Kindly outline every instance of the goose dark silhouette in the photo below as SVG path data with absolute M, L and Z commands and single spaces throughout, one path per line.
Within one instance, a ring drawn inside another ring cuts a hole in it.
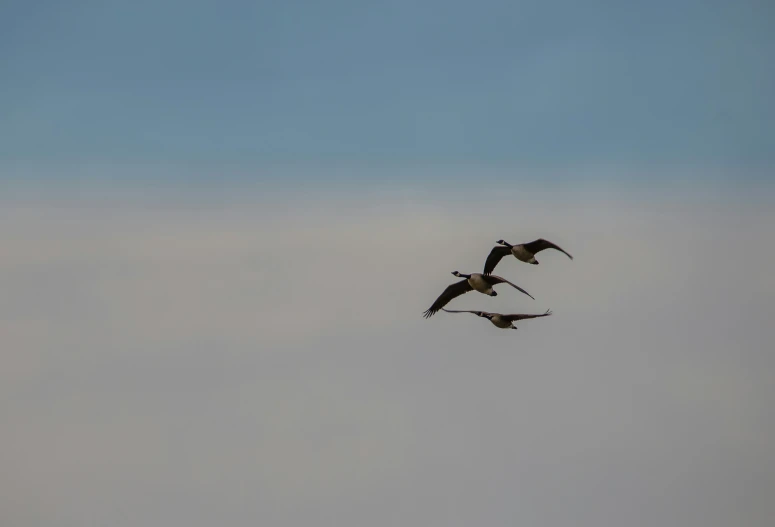
M 491 313 L 483 311 L 451 310 L 449 310 L 442 308 L 445 312 L 454 313 L 471 313 L 483 318 L 487 318 L 494 325 L 499 328 L 508 329 L 519 329 L 513 325 L 513 321 L 543 317 L 552 315 L 551 310 L 547 310 L 544 314 L 509 314 Z
M 497 296 L 497 292 L 493 288 L 496 284 L 504 283 L 508 284 L 530 297 L 534 299 L 527 291 L 503 278 L 495 275 L 491 275 L 485 276 L 479 273 L 464 274 L 454 271 L 452 275 L 465 278 L 464 280 L 455 283 L 448 286 L 436 300 L 429 309 L 424 312 L 424 317 L 428 318 L 433 315 L 439 310 L 456 297 L 473 290 L 489 296 Z
M 532 242 L 516 245 L 512 245 L 502 239 L 497 241 L 500 246 L 497 246 L 492 249 L 485 262 L 483 274 L 488 275 L 492 272 L 503 257 L 511 254 L 519 260 L 536 266 L 539 262 L 534 258 L 537 253 L 546 249 L 555 249 L 565 254 L 572 260 L 573 256 L 555 244 L 542 238 Z

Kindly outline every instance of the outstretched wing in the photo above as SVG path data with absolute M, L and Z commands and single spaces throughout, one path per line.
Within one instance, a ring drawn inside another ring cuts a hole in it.
M 494 269 L 502 258 L 507 255 L 511 252 L 511 248 L 506 246 L 499 245 L 493 248 L 489 254 L 486 260 L 484 267 L 483 274 L 487 275 L 491 274 Z
M 445 312 L 454 313 L 470 313 L 475 314 L 478 316 L 487 315 L 491 315 L 491 313 L 482 311 L 460 310 L 448 310 L 444 308 L 441 309 L 445 311 Z
M 544 314 L 539 314 L 535 315 L 529 314 L 513 314 L 501 315 L 502 319 L 513 322 L 519 320 L 537 318 L 548 316 L 552 314 L 551 310 L 547 310 Z
M 506 283 L 510 285 L 535 300 L 527 291 L 507 280 L 499 276 L 493 275 L 488 275 L 483 278 L 491 284 L 491 285 L 495 285 L 499 283 Z
M 435 301 L 429 309 L 424 312 L 424 317 L 428 318 L 434 314 L 454 298 L 472 290 L 472 288 L 466 278 L 465 280 L 449 285 L 444 291 Z
M 536 240 L 532 242 L 523 244 L 523 247 L 533 254 L 536 254 L 541 251 L 547 249 L 555 249 L 567 255 L 571 259 L 573 259 L 573 256 L 555 244 L 542 238 Z

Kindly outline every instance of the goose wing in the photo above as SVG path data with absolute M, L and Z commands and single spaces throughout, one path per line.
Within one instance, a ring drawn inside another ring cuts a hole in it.
M 472 288 L 467 279 L 455 283 L 448 286 L 436 300 L 429 309 L 424 312 L 424 317 L 428 318 L 434 314 L 454 298 L 472 290 Z
M 552 314 L 551 310 L 547 310 L 544 314 L 539 314 L 535 315 L 531 314 L 513 314 L 501 315 L 502 319 L 513 322 L 519 320 L 537 318 L 548 316 Z
M 491 274 L 494 269 L 502 258 L 507 255 L 511 252 L 511 248 L 506 246 L 499 245 L 493 248 L 489 254 L 486 260 L 484 267 L 483 274 L 487 275 Z
M 541 251 L 547 249 L 555 249 L 567 255 L 571 259 L 573 259 L 573 256 L 561 248 L 557 245 L 545 239 L 541 238 L 536 240 L 532 242 L 523 244 L 523 247 L 533 254 L 536 254 Z
M 501 283 L 506 283 L 510 285 L 535 300 L 527 291 L 507 280 L 499 276 L 493 275 L 489 275 L 482 277 L 492 285 L 495 285 Z
M 441 309 L 445 311 L 445 312 L 452 313 L 470 313 L 475 314 L 479 316 L 486 315 L 491 315 L 492 313 L 482 311 L 462 310 L 448 310 L 444 308 Z

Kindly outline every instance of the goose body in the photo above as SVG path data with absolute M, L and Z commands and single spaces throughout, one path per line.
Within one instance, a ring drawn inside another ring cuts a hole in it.
M 445 311 L 451 313 L 471 313 L 483 318 L 487 318 L 494 325 L 499 328 L 506 329 L 519 329 L 513 325 L 513 322 L 519 320 L 544 317 L 552 314 L 551 310 L 547 310 L 544 314 L 505 314 L 484 312 L 484 311 L 449 310 L 442 308 Z
M 539 252 L 546 249 L 555 249 L 565 254 L 572 260 L 573 256 L 555 244 L 546 240 L 541 238 L 532 242 L 516 245 L 512 245 L 502 239 L 495 243 L 501 244 L 493 248 L 487 258 L 485 264 L 483 274 L 488 275 L 492 272 L 503 257 L 510 254 L 519 260 L 523 262 L 535 265 L 539 263 L 534 256 Z
M 473 290 L 489 296 L 497 296 L 494 286 L 500 283 L 506 283 L 530 297 L 534 299 L 527 291 L 503 278 L 495 275 L 484 275 L 479 273 L 465 274 L 454 271 L 452 275 L 464 278 L 464 279 L 448 286 L 436 300 L 429 309 L 424 312 L 424 317 L 428 318 L 434 314 L 453 299 L 461 295 Z
M 520 245 L 515 245 L 509 248 L 511 254 L 519 260 L 523 262 L 530 263 L 538 263 L 535 259 L 535 255 L 527 250 L 521 243 Z
M 484 276 L 478 273 L 472 273 L 467 279 L 469 284 L 472 289 L 484 294 L 492 296 L 497 296 L 497 293 L 493 289 L 494 284 L 491 280 L 486 280 Z

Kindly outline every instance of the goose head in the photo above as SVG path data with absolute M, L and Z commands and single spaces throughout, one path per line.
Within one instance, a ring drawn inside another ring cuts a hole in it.
M 453 271 L 451 274 L 457 277 L 462 277 L 463 275 L 457 271 Z

